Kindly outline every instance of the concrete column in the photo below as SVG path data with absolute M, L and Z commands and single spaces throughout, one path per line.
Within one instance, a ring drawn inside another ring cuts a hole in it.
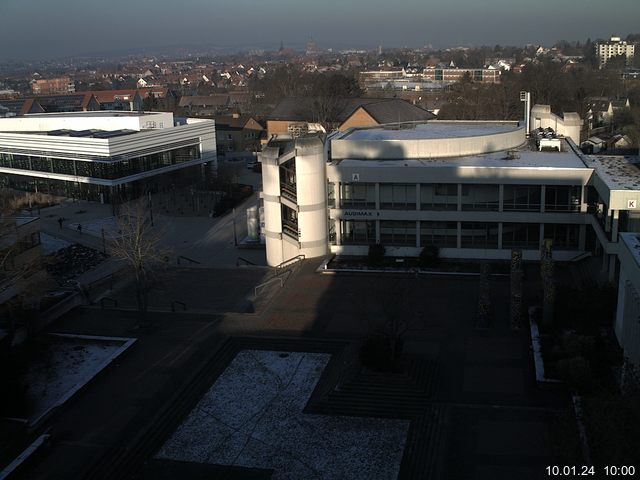
M 504 223 L 500 222 L 498 224 L 498 249 L 502 249 L 503 247 L 502 243 L 503 229 L 503 224 Z
M 334 186 L 335 207 L 335 208 L 340 209 L 341 207 L 341 187 L 342 183 L 340 182 L 336 182 Z
M 336 245 L 342 245 L 341 235 L 342 225 L 342 220 L 336 219 L 335 220 L 335 227 L 336 241 Z
M 418 212 L 421 208 L 421 191 L 420 184 L 416 184 L 416 209 Z
M 503 212 L 504 210 L 504 184 L 500 184 L 499 187 L 499 212 Z M 500 228 L 502 228 L 502 224 L 500 224 Z
M 375 206 L 376 210 L 380 210 L 380 203 L 381 205 L 380 198 L 380 185 L 379 183 L 375 183 Z
M 538 250 L 540 250 L 541 249 L 543 244 L 544 244 L 544 224 L 540 224 L 539 235 L 539 241 Z
M 326 255 L 328 248 L 326 178 L 326 162 L 323 141 L 318 137 L 296 139 L 296 179 L 298 214 L 299 242 L 299 253 L 305 255 L 307 259 Z
M 264 214 L 264 229 L 266 248 L 267 263 L 272 266 L 280 264 L 284 259 L 282 240 L 282 218 L 280 198 L 280 185 L 278 157 L 278 148 L 270 147 L 265 147 L 261 153 L 263 194 Z
M 613 282 L 615 279 L 616 267 L 617 255 L 609 255 L 608 277 L 608 282 Z
M 421 221 L 416 221 L 416 247 L 421 248 L 421 244 L 420 225 Z
M 461 211 L 462 209 L 462 184 L 458 183 L 460 184 L 457 184 L 457 211 Z
M 613 210 L 612 213 L 611 237 L 611 239 L 612 243 L 617 241 L 619 222 L 619 210 Z
M 626 307 L 625 303 L 626 301 L 627 279 L 624 267 L 621 267 L 620 277 L 618 284 L 618 295 L 616 317 L 614 325 L 614 331 L 619 343 L 622 344 L 622 339 L 625 313 Z
M 380 222 L 380 220 L 376 220 L 375 223 L 375 227 L 376 231 L 375 233 L 376 243 L 380 243 L 381 241 Z
M 458 249 L 461 248 L 461 222 L 457 222 L 457 247 Z
M 588 208 L 588 205 L 586 201 L 587 197 L 587 190 L 588 186 L 582 186 L 581 190 L 580 207 L 580 212 L 582 213 L 586 213 Z
M 544 212 L 545 211 L 546 195 L 546 186 L 541 184 L 540 208 L 540 212 Z
M 579 244 L 578 246 L 579 250 L 584 251 L 586 247 L 586 225 L 579 225 Z

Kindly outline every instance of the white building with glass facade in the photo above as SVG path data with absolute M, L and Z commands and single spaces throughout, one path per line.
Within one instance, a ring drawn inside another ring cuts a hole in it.
M 438 245 L 442 257 L 476 259 L 509 259 L 512 249 L 522 249 L 524 259 L 538 260 L 543 240 L 551 238 L 556 260 L 570 260 L 589 252 L 602 256 L 603 266 L 614 275 L 618 250 L 618 232 L 637 228 L 640 180 L 634 161 L 624 157 L 607 159 L 584 156 L 569 137 L 554 137 L 561 151 L 541 151 L 535 136 L 527 140 L 524 127 L 519 122 L 459 122 L 432 121 L 425 123 L 356 128 L 324 138 L 312 135 L 296 139 L 277 137 L 262 153 L 265 226 L 268 264 L 275 265 L 301 254 L 311 258 L 331 253 L 346 255 L 366 255 L 370 244 L 381 243 L 390 256 L 417 256 L 426 245 Z
M 48 113 L 27 115 L 0 119 L 0 186 L 105 202 L 116 202 L 120 199 L 136 197 L 148 191 L 157 191 L 177 183 L 187 182 L 200 176 L 205 164 L 215 172 L 216 164 L 215 121 L 200 119 L 175 119 L 172 113 L 156 112 L 121 112 L 95 111 L 90 112 Z

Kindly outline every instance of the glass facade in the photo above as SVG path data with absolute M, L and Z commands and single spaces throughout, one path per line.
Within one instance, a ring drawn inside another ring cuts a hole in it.
M 503 223 L 502 246 L 504 248 L 511 248 L 515 247 L 527 249 L 538 249 L 540 245 L 540 224 L 522 223 Z
M 355 244 L 366 245 L 376 243 L 376 225 L 375 221 L 345 220 L 340 222 L 341 228 L 341 236 L 342 244 L 348 245 L 349 244 Z
M 380 195 L 380 209 L 386 209 L 416 210 L 416 184 L 389 184 L 381 183 L 379 187 Z
M 373 183 L 341 183 L 340 186 L 341 190 L 340 194 L 341 208 L 376 208 L 376 185 Z
M 580 212 L 581 194 L 581 186 L 546 186 L 545 191 L 545 211 L 574 212 Z
M 523 185 L 505 185 L 504 188 L 503 207 L 504 211 L 540 211 L 541 207 L 541 186 Z
M 448 222 L 420 221 L 420 243 L 422 247 L 429 245 L 434 245 L 443 248 L 457 248 L 457 222 Z
M 463 184 L 462 189 L 461 204 L 462 210 L 493 211 L 499 211 L 499 185 L 468 184 Z
M 562 249 L 571 250 L 577 250 L 579 247 L 579 225 L 561 224 L 544 224 L 544 238 L 553 240 L 553 249 L 564 250 Z
M 499 223 L 470 222 L 461 222 L 461 248 L 468 248 L 491 249 L 498 249 L 498 241 Z
M 383 245 L 407 246 L 416 247 L 416 221 L 393 221 L 380 221 L 380 240 Z
M 119 179 L 133 175 L 187 162 L 200 158 L 200 151 L 198 146 L 188 146 L 163 152 L 114 161 L 103 160 L 87 161 L 21 155 L 4 153 L 0 153 L 0 167 L 77 176 L 110 180 Z
M 457 210 L 458 204 L 458 184 L 420 184 L 420 192 L 421 210 Z

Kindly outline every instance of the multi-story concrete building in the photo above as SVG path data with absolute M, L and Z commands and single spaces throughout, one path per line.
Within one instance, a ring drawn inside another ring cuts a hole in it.
M 32 90 L 33 94 L 38 95 L 60 94 L 73 93 L 75 92 L 75 84 L 68 76 L 48 79 L 42 79 L 34 80 L 32 84 Z
M 470 69 L 466 68 L 425 68 L 415 72 L 410 72 L 406 70 L 368 71 L 361 72 L 359 76 L 360 85 L 366 90 L 392 89 L 397 90 L 424 90 L 437 89 L 461 81 L 466 78 L 472 81 L 480 83 L 500 83 L 502 70 L 495 68 Z
M 65 196 L 105 202 L 117 202 L 121 199 L 135 197 L 147 191 L 156 191 L 177 183 L 197 181 L 206 163 L 211 170 L 216 168 L 215 121 L 200 119 L 175 119 L 171 113 L 121 112 L 94 111 L 88 112 L 37 114 L 0 119 L 0 185 L 19 189 L 44 192 Z
M 640 229 L 640 182 L 640 176 L 625 157 L 616 157 L 615 161 L 583 156 L 570 137 L 558 136 L 552 140 L 561 151 L 541 151 L 534 136 L 528 141 L 524 126 L 517 122 L 434 122 L 352 129 L 328 137 L 308 136 L 293 140 L 277 137 L 262 152 L 267 263 L 274 265 L 300 254 L 311 257 L 332 253 L 347 255 L 366 255 L 370 244 L 382 243 L 391 256 L 417 256 L 426 245 L 438 245 L 442 257 L 482 259 L 509 259 L 512 249 L 522 249 L 524 259 L 537 260 L 545 238 L 553 240 L 554 258 L 567 261 L 590 251 L 602 256 L 603 266 L 613 278 L 618 250 L 618 231 Z
M 635 44 L 624 41 L 622 41 L 620 37 L 611 37 L 609 41 L 596 43 L 596 51 L 599 61 L 599 67 L 603 68 L 611 57 L 622 56 L 626 57 L 626 64 L 629 65 L 633 59 L 635 54 Z

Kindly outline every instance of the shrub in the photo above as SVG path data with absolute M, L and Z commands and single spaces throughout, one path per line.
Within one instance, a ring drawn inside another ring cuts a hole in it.
M 439 259 L 439 248 L 435 245 L 426 245 L 422 250 L 419 257 L 419 266 L 422 268 L 429 268 L 437 266 Z
M 385 252 L 385 247 L 381 244 L 378 243 L 369 245 L 368 258 L 368 264 L 371 266 L 376 266 L 381 264 L 384 258 Z

